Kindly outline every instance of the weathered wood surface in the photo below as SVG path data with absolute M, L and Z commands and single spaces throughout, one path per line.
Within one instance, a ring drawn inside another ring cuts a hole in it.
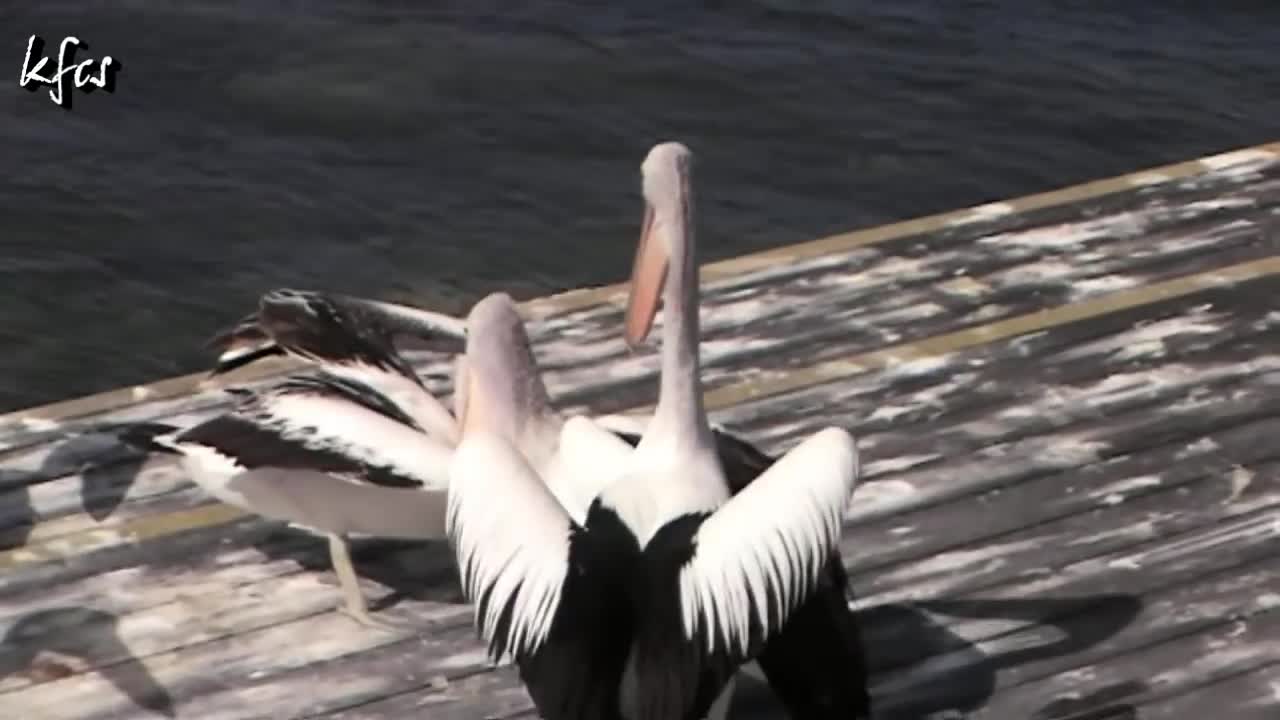
M 866 477 L 851 506 L 841 548 L 852 576 L 878 718 L 1116 718 L 1280 717 L 1280 317 L 1280 155 L 1268 148 L 1201 162 L 1197 173 L 1134 176 L 1113 192 L 1061 204 L 987 206 L 909 234 L 888 235 L 716 274 L 704 291 L 705 359 L 715 419 L 775 452 L 829 423 L 858 433 Z M 353 550 L 366 590 L 394 617 L 417 620 L 420 633 L 363 631 L 332 611 L 339 599 L 323 541 L 214 504 L 163 458 L 143 462 L 92 429 L 123 420 L 197 421 L 223 406 L 218 390 L 150 399 L 145 388 L 120 405 L 60 417 L 37 411 L 0 418 L 0 718 L 462 718 L 532 716 L 511 670 L 489 668 L 474 637 L 446 547 L 436 544 L 365 541 Z M 616 294 L 601 291 L 589 302 L 536 304 L 530 326 L 552 390 L 564 405 L 602 412 L 635 408 L 653 401 L 656 357 L 623 350 Z M 735 703 L 735 718 L 780 717 L 759 679 L 745 677 Z M 446 361 L 418 354 L 419 367 L 436 391 L 449 392 Z

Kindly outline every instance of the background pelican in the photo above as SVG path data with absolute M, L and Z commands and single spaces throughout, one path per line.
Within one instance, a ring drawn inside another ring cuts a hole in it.
M 269 317 L 278 337 L 288 337 L 291 350 L 315 359 L 320 371 L 312 375 L 294 375 L 260 390 L 229 389 L 238 400 L 229 411 L 185 430 L 158 423 L 138 424 L 122 429 L 120 439 L 139 449 L 177 454 L 192 480 L 218 499 L 266 517 L 287 521 L 328 535 L 331 559 L 346 598 L 341 610 L 359 622 L 373 626 L 385 624 L 370 617 L 352 567 L 345 535 L 356 533 L 398 538 L 433 539 L 444 537 L 445 488 L 452 444 L 423 421 L 440 418 L 429 405 L 435 403 L 448 421 L 447 431 L 454 433 L 452 416 L 428 393 L 412 370 L 377 334 L 361 331 L 286 294 L 263 299 L 263 315 Z M 415 402 L 395 401 L 379 388 L 397 389 L 402 398 L 415 392 L 421 397 Z

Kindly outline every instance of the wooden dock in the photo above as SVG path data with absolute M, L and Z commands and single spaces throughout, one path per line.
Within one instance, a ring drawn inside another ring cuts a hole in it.
M 703 354 L 713 419 L 778 452 L 825 424 L 841 424 L 858 434 L 865 477 L 850 511 L 842 544 L 871 667 L 876 717 L 1068 720 L 1280 719 L 1280 142 L 1025 198 L 786 247 L 704 267 Z M 219 411 L 223 395 L 196 375 L 0 416 L 0 718 L 16 720 L 151 718 L 450 719 L 533 716 L 511 669 L 486 665 L 443 544 L 366 541 L 354 547 L 362 582 L 392 617 L 418 620 L 420 633 L 366 631 L 332 611 L 339 598 L 323 541 L 211 501 L 162 457 L 143 461 L 93 430 L 102 423 L 161 418 L 183 425 Z M 550 388 L 564 405 L 600 412 L 642 408 L 655 397 L 656 354 L 628 354 L 619 335 L 621 288 L 609 286 L 535 300 L 525 306 Z M 764 687 L 747 681 L 735 701 L 735 718 L 781 717 Z M 447 365 L 436 355 L 412 355 L 435 389 L 448 393 Z

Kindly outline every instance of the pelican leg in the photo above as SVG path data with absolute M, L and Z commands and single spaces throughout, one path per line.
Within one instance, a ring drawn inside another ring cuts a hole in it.
M 368 612 L 367 604 L 358 583 L 345 538 L 337 533 L 328 533 L 331 561 L 343 592 L 345 602 L 336 610 L 366 627 L 383 630 L 394 629 L 396 624 L 372 618 Z
M 736 685 L 736 674 L 727 681 L 721 693 L 713 703 L 707 714 L 706 720 L 725 720 L 727 716 L 732 703 L 732 699 Z

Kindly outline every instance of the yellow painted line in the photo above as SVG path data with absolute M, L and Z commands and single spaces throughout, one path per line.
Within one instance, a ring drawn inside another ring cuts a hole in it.
M 941 356 L 1018 336 L 1079 322 L 1218 287 L 1223 287 L 1280 273 L 1280 256 L 1272 256 L 1112 293 L 1089 300 L 1041 310 L 990 323 L 793 370 L 778 378 L 742 381 L 706 393 L 707 409 L 722 409 L 756 399 L 799 390 L 870 371 L 889 368 L 901 362 Z M 0 552 L 0 570 L 68 557 L 112 545 L 145 540 L 173 533 L 224 524 L 248 516 L 243 511 L 219 502 L 187 510 L 133 519 L 108 527 L 55 537 L 39 543 Z
M 972 221 L 1067 204 L 1231 168 L 1241 164 L 1280 158 L 1279 141 L 1026 196 L 841 234 L 754 253 L 705 265 L 700 269 L 703 283 L 828 254 L 841 253 L 912 235 L 921 234 Z M 128 388 L 122 388 L 0 415 L 0 423 L 28 420 L 63 420 L 115 410 L 142 402 L 170 399 L 223 386 L 228 382 L 247 382 L 280 374 L 298 366 L 287 361 L 274 364 L 255 363 L 223 381 L 209 381 L 205 373 L 195 373 Z M 521 304 L 529 317 L 537 318 L 603 303 L 621 304 L 625 285 L 613 284 L 607 286 L 577 289 L 545 297 L 532 299 Z
M 146 402 L 169 400 L 212 390 L 233 384 L 265 379 L 301 367 L 301 363 L 287 358 L 268 358 L 224 376 L 211 379 L 207 371 L 174 377 L 148 384 L 121 388 L 0 415 L 0 424 L 14 422 L 33 421 L 34 425 L 50 422 L 64 421 L 119 409 Z
M 0 571 L 73 557 L 100 549 L 131 543 L 137 543 L 186 531 L 226 524 L 249 516 L 244 511 L 226 504 L 215 502 L 188 509 L 135 518 L 126 522 L 64 536 L 0 552 Z
M 1166 183 L 1251 162 L 1272 161 L 1280 157 L 1280 141 L 1269 143 L 1061 188 L 1045 192 L 897 222 L 748 254 L 705 265 L 701 269 L 701 281 L 707 282 L 825 255 L 842 253 L 900 238 L 939 230 L 995 217 L 1005 217 L 1043 208 L 1065 205 L 1137 188 Z M 621 304 L 626 284 L 619 283 L 595 288 L 582 288 L 528 301 L 524 306 L 535 318 L 604 303 Z

